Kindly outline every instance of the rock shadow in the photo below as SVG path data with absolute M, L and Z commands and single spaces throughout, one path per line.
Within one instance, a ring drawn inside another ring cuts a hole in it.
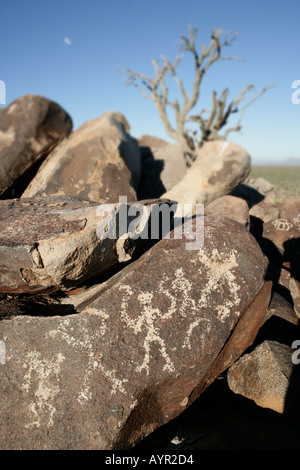
M 141 177 L 139 185 L 137 189 L 137 200 L 149 199 L 153 199 L 161 197 L 166 191 L 166 189 L 161 179 L 161 174 L 164 168 L 164 161 L 159 159 L 155 159 L 152 151 L 150 147 L 146 147 L 141 146 Z

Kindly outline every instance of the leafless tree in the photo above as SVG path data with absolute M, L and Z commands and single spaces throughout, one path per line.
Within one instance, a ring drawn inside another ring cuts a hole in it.
M 188 26 L 188 36 L 181 35 L 180 54 L 172 64 L 165 56 L 161 56 L 161 65 L 157 59 L 152 61 L 156 76 L 152 78 L 141 73 L 137 73 L 126 67 L 127 85 L 136 86 L 144 97 L 155 102 L 159 115 L 168 135 L 182 146 L 186 154 L 191 154 L 206 141 L 226 138 L 231 131 L 241 131 L 241 120 L 247 107 L 273 85 L 266 87 L 242 108 L 238 123 L 233 127 L 227 128 L 222 136 L 220 132 L 227 124 L 231 114 L 238 112 L 237 105 L 244 99 L 247 92 L 255 87 L 251 84 L 247 85 L 231 103 L 227 104 L 229 89 L 225 88 L 218 97 L 214 90 L 212 97 L 212 106 L 210 110 L 203 109 L 198 114 L 190 115 L 191 110 L 197 105 L 200 95 L 200 86 L 204 75 L 214 63 L 224 60 L 243 60 L 236 57 L 225 57 L 221 55 L 223 47 L 230 46 L 236 37 L 237 33 L 224 31 L 220 29 L 212 29 L 211 40 L 208 46 L 202 44 L 200 54 L 196 47 L 197 27 Z M 191 94 L 187 93 L 183 83 L 178 77 L 177 69 L 187 52 L 192 54 L 194 65 L 194 81 Z M 169 90 L 166 83 L 168 76 L 172 77 L 179 89 L 181 97 L 181 102 L 176 98 L 172 100 L 169 96 Z M 172 126 L 168 113 L 170 107 L 175 113 L 175 120 L 176 126 Z M 200 133 L 196 130 L 187 129 L 186 125 L 190 122 L 198 123 Z

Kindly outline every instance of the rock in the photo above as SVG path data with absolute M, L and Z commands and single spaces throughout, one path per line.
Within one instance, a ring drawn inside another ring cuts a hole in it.
M 286 301 L 293 305 L 293 303 L 290 292 L 290 279 L 291 277 L 290 270 L 278 265 L 270 263 L 268 267 L 268 278 L 272 280 L 273 284 L 272 290 L 277 293 L 283 297 Z
M 259 202 L 251 207 L 249 212 L 250 216 L 253 216 L 260 219 L 265 223 L 266 223 L 275 219 L 279 217 L 279 211 L 277 207 L 273 202 L 272 200 L 267 197 L 265 199 Z
M 144 158 L 152 154 L 155 149 L 158 149 L 167 145 L 168 145 L 168 142 L 162 139 L 155 136 L 147 135 L 143 135 L 138 138 L 138 142 L 141 149 L 142 155 Z
M 290 283 L 290 289 L 291 295 L 293 299 L 294 308 L 296 315 L 297 313 L 298 318 L 300 318 L 300 281 L 293 278 L 291 278 Z
M 128 228 L 140 212 L 132 210 L 137 206 L 116 203 L 108 206 L 89 201 L 82 201 L 70 198 L 60 197 L 47 197 L 41 198 L 35 197 L 16 200 L 0 201 L 1 232 L 0 237 L 0 293 L 27 293 L 40 292 L 54 287 L 64 290 L 75 286 L 98 274 L 106 271 L 116 264 L 126 262 L 131 259 L 135 249 L 144 241 L 139 238 L 135 239 L 127 234 Z M 145 224 L 149 220 L 151 209 L 156 202 L 152 201 L 139 202 L 145 210 Z M 125 228 L 121 229 L 121 216 L 125 223 Z M 127 213 L 130 207 L 133 212 L 127 217 Z M 106 216 L 109 208 L 111 217 Z M 104 234 L 111 234 L 111 238 Z
M 272 298 L 266 314 L 266 320 L 274 316 L 281 318 L 297 326 L 298 324 L 298 320 L 292 307 L 289 302 L 284 299 L 281 295 L 275 292 L 272 296 Z
M 14 101 L 6 107 L 0 110 L 0 158 L 1 162 L 0 173 L 0 196 L 4 197 L 4 193 L 8 190 L 26 174 L 30 168 L 44 157 L 60 140 L 69 135 L 72 129 L 72 122 L 71 118 L 65 110 L 58 104 L 41 96 L 33 95 L 24 95 Z
M 274 189 L 274 185 L 273 185 L 268 181 L 261 177 L 254 179 L 253 178 L 249 178 L 247 181 L 247 184 L 251 187 L 255 189 L 260 193 L 266 196 L 267 195 L 272 193 Z
M 177 201 L 180 207 L 186 204 L 202 204 L 206 205 L 218 198 L 228 194 L 247 177 L 250 171 L 250 157 L 244 149 L 237 145 L 230 142 L 222 141 L 214 141 L 212 142 L 206 142 L 199 151 L 198 156 L 196 160 L 187 171 L 186 174 L 178 184 L 172 189 L 166 192 L 162 197 Z
M 275 341 L 264 341 L 261 345 L 257 346 L 252 352 L 243 356 L 234 364 L 230 368 L 227 375 L 228 385 L 233 392 L 255 401 L 256 404 L 262 407 L 271 409 L 279 413 L 285 413 L 286 399 L 294 366 L 292 361 L 293 349 L 287 345 L 281 344 Z
M 43 196 L 64 196 L 99 202 L 113 203 L 119 200 L 119 196 L 125 196 L 131 201 L 136 201 L 136 189 L 139 183 L 140 175 L 140 150 L 136 140 L 128 134 L 129 126 L 125 118 L 121 113 L 113 112 L 107 112 L 97 119 L 86 122 L 69 137 L 54 149 L 46 159 L 22 197 Z
M 242 199 L 231 195 L 227 195 L 217 199 L 212 202 L 206 206 L 205 211 L 205 215 L 216 215 L 225 216 L 235 220 L 248 228 L 250 222 L 249 213 L 249 209 L 247 203 Z
M 107 281 L 100 295 L 79 313 L 65 316 L 39 317 L 20 316 L 0 322 L 0 338 L 5 342 L 7 354 L 5 367 L 0 367 L 1 398 L 0 411 L 3 438 L 1 445 L 3 449 L 125 449 L 131 447 L 155 429 L 179 415 L 199 395 L 194 391 L 216 362 L 226 368 L 251 344 L 266 311 L 270 293 L 264 280 L 267 263 L 256 241 L 242 225 L 227 218 L 207 216 L 205 223 L 205 243 L 200 249 L 186 249 L 187 239 L 173 238 L 161 240 L 142 256 Z M 227 363 L 218 359 L 225 346 Z M 210 373 L 210 381 L 217 377 Z M 213 370 L 219 375 L 219 367 Z M 194 219 L 193 230 L 198 221 Z
M 234 196 L 239 197 L 245 200 L 250 208 L 257 204 L 265 199 L 265 196 L 259 192 L 254 188 L 250 187 L 247 183 L 242 183 L 236 186 L 236 187 L 230 194 Z
M 259 407 L 252 401 L 243 398 L 233 393 L 228 387 L 226 377 L 220 376 L 199 398 L 192 406 L 175 419 L 163 426 L 146 438 L 133 449 L 137 453 L 155 452 L 159 454 L 181 454 L 187 458 L 191 455 L 197 455 L 197 451 L 204 450 L 230 450 L 235 451 L 248 450 L 299 450 L 300 432 L 296 426 L 291 426 L 284 416 L 267 409 Z
M 154 147 L 144 147 L 144 154 L 146 155 L 142 163 L 142 176 L 138 194 L 138 199 L 145 199 L 155 197 L 159 197 L 167 191 L 172 189 L 177 184 L 178 184 L 185 175 L 187 170 L 187 166 L 182 147 L 177 144 L 167 144 Z
M 300 219 L 300 198 L 290 198 L 281 203 L 277 203 L 277 205 L 279 213 L 279 217 L 282 218 L 296 218 Z M 300 220 L 299 223 L 300 225 Z
M 283 262 L 290 263 L 296 253 L 300 248 L 300 223 L 298 223 L 298 219 L 292 218 L 279 218 L 264 224 L 261 244 L 262 248 L 265 253 L 273 263 L 281 265 Z
M 293 342 L 294 338 L 298 336 L 298 329 L 299 321 L 291 304 L 286 299 L 276 292 L 273 292 L 266 314 L 264 323 L 257 335 L 255 341 L 256 344 L 260 344 L 265 340 L 273 340 L 290 346 Z
M 291 294 L 293 301 L 294 310 L 298 318 L 300 318 L 300 251 L 298 251 L 295 255 L 292 261 L 291 266 L 291 271 L 290 286 L 289 284 Z
M 265 179 L 261 177 L 255 179 L 253 178 L 249 178 L 245 181 L 247 185 L 255 190 L 265 198 L 265 197 L 269 199 L 270 201 L 274 202 L 276 197 L 274 185 Z

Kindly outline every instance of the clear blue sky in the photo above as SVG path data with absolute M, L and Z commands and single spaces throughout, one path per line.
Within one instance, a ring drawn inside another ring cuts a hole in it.
M 194 0 L 2 0 L 0 6 L 1 24 L 0 37 L 1 41 L 0 78 L 6 85 L 6 104 L 24 94 L 30 93 L 42 95 L 57 102 L 69 112 L 73 119 L 75 130 L 84 122 L 98 117 L 107 110 L 116 110 L 125 114 L 131 126 L 131 134 L 135 137 L 145 134 L 151 134 L 169 140 L 159 119 L 154 103 L 143 98 L 134 87 L 126 87 L 124 74 L 117 72 L 127 65 L 133 70 L 153 76 L 152 60 L 163 54 L 174 61 L 178 51 L 180 33 L 186 34 L 188 23 L 198 24 L 198 44 L 209 43 L 211 23 L 226 30 L 236 30 L 241 34 L 231 47 L 226 48 L 225 54 L 244 58 L 244 62 L 226 61 L 215 64 L 204 79 L 198 110 L 210 106 L 212 90 L 219 92 L 229 86 L 231 99 L 250 82 L 255 84 L 257 92 L 270 83 L 276 83 L 276 87 L 270 90 L 246 110 L 242 134 L 230 133 L 230 139 L 246 148 L 254 160 L 280 160 L 289 157 L 300 157 L 300 106 L 292 103 L 292 82 L 300 79 L 300 0 L 270 1 Z M 187 84 L 191 83 L 193 72 L 188 60 L 180 69 L 180 78 Z M 229 124 L 234 124 L 236 118 L 234 114 Z

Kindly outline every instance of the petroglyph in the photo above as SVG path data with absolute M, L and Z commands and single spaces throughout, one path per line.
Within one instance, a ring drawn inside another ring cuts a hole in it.
M 72 346 L 73 353 L 84 356 L 86 358 L 87 362 L 84 375 L 81 380 L 82 384 L 76 399 L 81 405 L 88 401 L 92 396 L 90 388 L 95 370 L 100 371 L 111 383 L 111 394 L 114 394 L 118 391 L 126 394 L 126 391 L 123 385 L 127 380 L 116 377 L 116 370 L 107 370 L 101 361 L 102 355 L 95 356 L 94 342 L 105 335 L 107 331 L 107 321 L 110 317 L 104 312 L 89 307 L 85 312 L 89 314 L 84 321 L 88 324 L 85 327 L 82 321 L 80 337 L 76 337 L 71 334 L 71 330 L 67 324 L 61 324 L 59 329 L 49 331 L 48 336 L 53 338 L 58 335 L 70 346 Z M 95 315 L 103 320 L 99 328 L 94 333 L 93 339 L 91 338 L 88 323 L 89 317 L 89 316 Z
M 202 323 L 206 324 L 203 331 L 199 333 L 199 340 L 211 331 L 211 326 L 209 320 L 203 316 L 203 312 L 208 307 L 214 292 L 227 288 L 230 294 L 222 304 L 216 307 L 216 317 L 222 324 L 231 313 L 233 308 L 239 304 L 240 300 L 238 293 L 240 288 L 232 271 L 238 264 L 236 258 L 236 253 L 233 249 L 226 257 L 213 248 L 211 255 L 207 255 L 202 249 L 198 252 L 199 274 L 205 269 L 207 277 L 207 284 L 203 287 L 199 300 L 193 299 L 192 292 L 198 290 L 194 280 L 186 278 L 182 267 L 176 270 L 174 280 L 170 283 L 170 278 L 164 273 L 157 289 L 157 294 L 162 294 L 169 299 L 164 311 L 158 305 L 154 306 L 155 298 L 153 293 L 149 292 L 136 293 L 130 285 L 121 285 L 120 290 L 122 294 L 121 311 L 121 319 L 125 322 L 127 327 L 133 329 L 135 335 L 145 330 L 144 343 L 144 357 L 142 363 L 136 367 L 136 371 L 140 372 L 145 369 L 149 375 L 151 344 L 157 343 L 161 354 L 165 362 L 163 370 L 174 371 L 174 365 L 166 348 L 165 341 L 161 336 L 158 321 L 168 320 L 176 313 L 184 317 L 190 316 L 191 321 L 188 327 L 181 347 L 191 349 L 192 336 L 195 329 Z M 138 298 L 140 315 L 135 318 L 130 317 L 130 298 Z
M 52 426 L 54 422 L 53 417 L 56 411 L 54 404 L 55 397 L 59 392 L 59 375 L 64 357 L 61 353 L 57 354 L 56 359 L 51 360 L 41 359 L 41 353 L 37 351 L 33 351 L 28 354 L 24 364 L 24 368 L 27 367 L 27 372 L 24 377 L 22 389 L 25 393 L 29 393 L 33 383 L 37 383 L 37 390 L 34 392 L 35 400 L 28 405 L 29 410 L 34 414 L 34 420 L 24 426 L 28 428 L 35 426 L 38 427 L 45 424 L 49 427 Z M 33 375 L 37 375 L 37 380 L 33 380 Z
M 297 217 L 293 217 L 292 220 L 293 224 L 300 229 L 300 214 L 298 214 Z
M 149 376 L 150 348 L 151 343 L 158 342 L 162 356 L 165 360 L 165 365 L 163 370 L 174 371 L 175 369 L 173 364 L 166 350 L 165 343 L 159 334 L 159 330 L 155 325 L 155 320 L 160 317 L 161 319 L 167 318 L 174 313 L 174 306 L 172 306 L 166 314 L 162 314 L 159 308 L 152 308 L 152 302 L 153 294 L 149 292 L 141 293 L 138 296 L 138 300 L 140 304 L 140 314 L 137 319 L 133 319 L 128 316 L 128 303 L 129 297 L 133 295 L 133 292 L 131 287 L 127 285 L 122 285 L 119 289 L 124 291 L 121 309 L 121 318 L 126 322 L 127 326 L 133 329 L 135 334 L 142 331 L 142 327 L 145 326 L 146 332 L 143 345 L 145 352 L 144 358 L 142 364 L 136 367 L 136 371 L 141 372 L 144 368 Z
M 223 289 L 227 284 L 231 295 L 231 296 L 224 299 L 223 305 L 216 306 L 217 319 L 223 323 L 233 307 L 239 304 L 240 300 L 238 294 L 240 287 L 235 280 L 235 277 L 232 271 L 233 268 L 238 266 L 236 259 L 235 253 L 233 250 L 226 256 L 219 254 L 217 250 L 213 248 L 211 256 L 208 256 L 203 250 L 199 250 L 198 254 L 199 260 L 202 265 L 198 270 L 200 274 L 204 267 L 207 272 L 207 283 L 203 289 L 201 296 L 197 303 L 197 307 L 195 310 L 195 320 L 190 324 L 183 347 L 191 348 L 191 337 L 194 329 L 199 326 L 201 322 L 209 323 L 208 320 L 201 316 L 201 311 L 206 309 L 214 291 Z M 208 334 L 210 330 L 210 325 L 206 325 Z
M 282 231 L 289 231 L 289 229 L 294 225 L 285 218 L 280 218 L 282 219 L 277 219 L 273 221 L 272 222 L 272 223 L 277 230 Z

